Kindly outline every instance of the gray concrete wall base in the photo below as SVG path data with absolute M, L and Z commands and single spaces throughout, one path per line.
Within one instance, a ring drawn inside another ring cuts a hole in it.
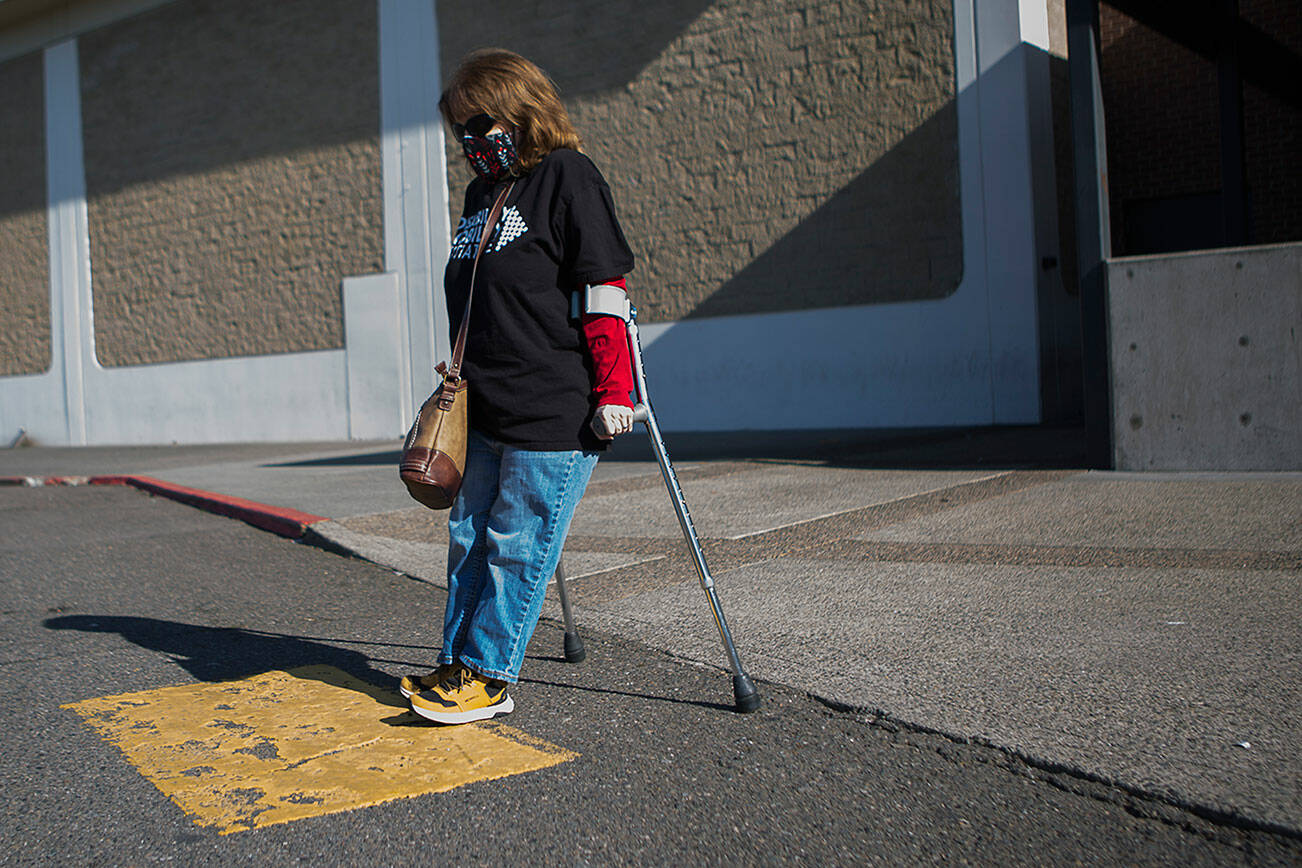
M 1302 470 L 1302 352 L 1298 343 L 1302 324 L 1302 243 L 1110 260 L 1108 266 L 1115 468 L 1121 470 Z

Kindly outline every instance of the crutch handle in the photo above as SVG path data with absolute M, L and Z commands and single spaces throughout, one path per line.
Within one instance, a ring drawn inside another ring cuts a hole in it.
M 633 422 L 647 422 L 650 416 L 650 408 L 644 403 L 638 402 L 633 409 Z

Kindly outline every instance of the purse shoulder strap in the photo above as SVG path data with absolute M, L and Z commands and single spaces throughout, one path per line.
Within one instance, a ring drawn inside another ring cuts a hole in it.
M 503 210 L 507 198 L 514 186 L 514 180 L 499 195 L 486 218 L 478 244 L 472 269 L 469 291 L 457 337 L 452 354 L 451 363 L 446 375 L 448 379 L 458 380 L 464 354 L 478 265 Z

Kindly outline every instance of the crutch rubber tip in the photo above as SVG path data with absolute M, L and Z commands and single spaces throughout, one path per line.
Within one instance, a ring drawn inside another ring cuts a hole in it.
M 568 632 L 564 634 L 564 656 L 566 661 L 570 663 L 578 663 L 583 661 L 586 656 L 586 651 L 580 636 L 576 633 Z
M 733 676 L 735 701 L 736 709 L 739 713 L 750 713 L 759 708 L 760 698 L 756 688 L 748 675 L 742 673 Z

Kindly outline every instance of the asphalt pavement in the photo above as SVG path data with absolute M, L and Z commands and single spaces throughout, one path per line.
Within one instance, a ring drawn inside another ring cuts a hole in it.
M 576 667 L 560 659 L 559 607 L 550 600 L 507 722 L 573 759 L 543 769 L 218 837 L 159 794 L 128 746 L 117 753 L 68 707 L 104 696 L 234 679 L 252 672 L 327 664 L 373 686 L 432 661 L 440 612 L 446 535 L 440 516 L 410 502 L 396 478 L 397 443 L 267 444 L 156 448 L 18 449 L 0 453 L 0 478 L 131 476 L 302 516 L 303 544 L 118 485 L 2 487 L 6 722 L 7 858 L 55 850 L 126 863 L 186 854 L 189 861 L 234 861 L 261 852 L 312 861 L 423 861 L 394 847 L 418 828 L 439 861 L 495 861 L 499 855 L 549 862 L 816 861 L 865 864 L 1115 861 L 1158 864 L 1297 863 L 1302 832 L 1299 578 L 1302 567 L 1302 474 L 1124 474 L 1081 471 L 1050 431 L 1012 431 L 896 441 L 813 439 L 802 445 L 669 440 L 743 662 L 759 684 L 764 705 L 756 715 L 734 714 L 723 654 L 657 467 L 634 442 L 601 462 L 566 543 L 566 572 L 589 659 Z M 462 840 L 493 818 L 510 818 L 485 852 Z

